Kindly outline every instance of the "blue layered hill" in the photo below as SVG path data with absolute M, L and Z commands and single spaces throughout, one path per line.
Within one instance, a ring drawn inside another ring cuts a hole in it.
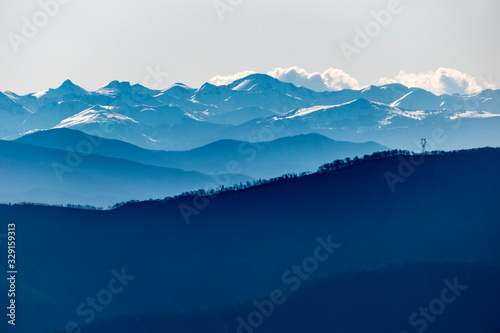
M 288 300 L 258 327 L 264 332 L 330 331 L 337 327 L 347 332 L 372 331 L 414 332 L 424 324 L 409 323 L 409 317 L 420 308 L 433 308 L 435 318 L 427 319 L 427 332 L 493 332 L 500 327 L 498 316 L 500 249 L 500 213 L 497 200 L 500 194 L 500 149 L 486 148 L 476 150 L 420 155 L 392 152 L 326 165 L 316 173 L 299 177 L 287 176 L 244 189 L 227 188 L 220 193 L 193 196 L 188 194 L 169 200 L 129 203 L 108 211 L 87 210 L 29 205 L 0 205 L 0 220 L 3 226 L 15 220 L 21 241 L 17 254 L 23 277 L 19 281 L 19 329 L 24 332 L 61 330 L 71 321 L 89 332 L 129 332 L 143 325 L 178 332 L 237 332 L 238 316 L 246 319 L 255 309 L 254 300 L 269 300 L 272 290 L 281 289 Z M 116 272 L 131 278 L 120 292 L 113 294 L 112 302 L 102 298 Z M 446 279 L 452 284 L 467 285 L 452 302 L 448 291 L 442 297 Z M 98 296 L 105 304 L 90 321 L 88 300 Z M 433 300 L 447 297 L 443 308 Z M 87 315 L 76 311 L 82 303 Z
M 128 160 L 150 165 L 196 171 L 209 174 L 234 172 L 243 173 L 255 178 L 268 178 L 280 176 L 284 174 L 314 171 L 321 165 L 338 159 L 359 157 L 379 151 L 384 151 L 390 148 L 372 142 L 358 143 L 336 141 L 317 134 L 310 134 L 259 142 L 252 142 L 232 140 L 222 140 L 197 148 L 187 151 L 165 151 L 144 149 L 122 141 L 105 139 L 87 134 L 80 131 L 65 129 L 56 129 L 37 132 L 21 137 L 15 141 L 48 148 L 72 151 L 76 151 L 80 148 L 90 147 L 92 154 Z M 234 185 L 235 181 L 224 185 Z
M 42 147 L 16 142 L 0 140 L 0 201 L 5 203 L 28 202 L 51 204 L 69 204 L 92 205 L 100 207 L 107 207 L 121 201 L 138 200 L 144 200 L 152 198 L 162 198 L 178 194 L 185 191 L 202 188 L 216 188 L 223 184 L 221 180 L 229 179 L 231 185 L 252 180 L 250 177 L 235 173 L 220 175 L 221 183 L 212 176 L 193 171 L 186 171 L 179 169 L 148 165 L 128 160 L 91 154 L 86 150 L 76 150 L 68 151 Z

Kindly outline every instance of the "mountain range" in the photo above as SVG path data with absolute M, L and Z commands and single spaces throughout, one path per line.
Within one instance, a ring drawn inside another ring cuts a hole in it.
M 289 137 L 258 143 L 230 140 L 220 140 L 198 148 L 186 151 L 171 151 L 149 150 L 121 141 L 94 136 L 77 130 L 60 128 L 34 132 L 13 141 L 0 140 L 0 180 L 3 185 L 0 191 L 0 201 L 5 203 L 28 202 L 51 204 L 74 204 L 107 207 L 122 201 L 156 199 L 200 189 L 215 189 L 219 187 L 251 182 L 256 179 L 267 179 L 291 173 L 313 172 L 321 165 L 339 159 L 364 155 L 389 149 L 373 142 L 361 143 L 339 142 L 317 134 Z
M 221 185 L 216 179 L 230 179 L 234 183 L 252 181 L 251 177 L 233 173 L 220 175 L 216 178 L 202 173 L 177 169 L 147 165 L 128 160 L 89 154 L 82 154 L 75 151 L 68 151 L 39 147 L 16 142 L 0 140 L 0 181 L 2 185 L 0 192 L 0 202 L 8 203 L 25 202 L 32 202 L 50 204 L 69 204 L 92 205 L 100 207 L 106 207 L 123 201 L 138 200 L 146 200 L 152 198 L 162 198 L 175 195 L 185 191 L 195 190 L 203 188 L 215 188 Z
M 227 190 L 215 195 L 185 195 L 167 200 L 129 203 L 107 211 L 31 205 L 0 205 L 0 220 L 3 231 L 14 220 L 19 239 L 16 256 L 22 270 L 17 287 L 18 332 L 63 332 L 71 321 L 84 332 L 129 332 L 159 329 L 171 332 L 246 332 L 238 318 L 255 323 L 255 312 L 260 311 L 263 321 L 254 332 L 326 331 L 365 332 L 413 332 L 424 327 L 419 309 L 430 308 L 435 320 L 424 321 L 428 332 L 497 332 L 500 327 L 499 316 L 500 214 L 497 199 L 500 194 L 500 148 L 485 148 L 465 151 L 419 155 L 404 153 L 380 153 L 351 161 L 336 169 L 327 165 L 314 174 L 283 178 L 240 190 Z M 254 304 L 266 304 L 275 289 L 282 290 L 286 300 L 275 306 L 272 316 Z M 110 299 L 106 287 L 117 291 L 116 274 L 130 277 Z M 403 178 L 392 191 L 387 176 L 388 172 Z M 77 308 L 97 298 L 100 312 L 89 307 Z M 418 314 L 419 324 L 409 320 L 413 312 Z M 8 281 L 3 279 L 0 286 L 7 291 Z M 191 214 L 186 220 L 186 207 Z M 3 320 L 0 327 L 8 326 Z
M 90 147 L 92 154 L 128 160 L 148 165 L 195 171 L 210 174 L 226 173 L 234 169 L 251 177 L 267 179 L 289 173 L 299 173 L 309 171 L 316 171 L 319 166 L 332 161 L 349 157 L 361 156 L 375 152 L 388 150 L 389 148 L 372 142 L 358 143 L 335 141 L 318 134 L 308 134 L 255 143 L 228 139 L 217 141 L 201 147 L 186 151 L 171 151 L 149 150 L 118 140 L 105 139 L 87 134 L 80 131 L 60 128 L 56 129 L 36 132 L 22 137 L 14 141 L 26 144 L 48 148 L 70 151 L 78 151 L 78 147 L 85 143 Z
M 327 92 L 318 92 L 283 82 L 263 74 L 253 74 L 227 85 L 217 86 L 207 83 L 196 89 L 179 83 L 166 90 L 152 90 L 137 84 L 114 81 L 94 91 L 88 91 L 67 80 L 58 88 L 22 96 L 9 92 L 0 93 L 0 138 L 11 140 L 36 131 L 61 128 L 76 129 L 92 135 L 124 141 L 147 149 L 186 150 L 199 147 L 224 139 L 257 142 L 304 134 L 318 133 L 335 140 L 357 142 L 375 141 L 390 148 L 418 150 L 420 138 L 427 137 L 431 148 L 446 150 L 487 146 L 498 146 L 500 142 L 500 90 L 487 90 L 471 95 L 435 95 L 420 88 L 409 88 L 399 84 L 373 86 L 360 90 L 346 90 Z

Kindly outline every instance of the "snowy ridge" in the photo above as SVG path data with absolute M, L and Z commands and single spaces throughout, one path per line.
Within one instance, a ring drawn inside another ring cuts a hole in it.
M 224 86 L 217 86 L 207 83 L 197 89 L 178 83 L 165 90 L 153 90 L 140 85 L 114 81 L 94 91 L 87 91 L 67 79 L 60 87 L 22 96 L 10 92 L 0 93 L 0 138 L 15 139 L 34 130 L 57 128 L 75 128 L 88 132 L 98 123 L 118 123 L 114 133 L 103 133 L 111 138 L 119 138 L 142 147 L 157 149 L 188 149 L 206 144 L 218 139 L 232 139 L 251 140 L 251 136 L 268 128 L 276 121 L 293 123 L 293 127 L 279 133 L 274 133 L 275 138 L 308 133 L 319 133 L 334 139 L 358 142 L 363 141 L 376 141 L 390 147 L 397 147 L 403 142 L 394 135 L 394 129 L 405 128 L 422 131 L 415 136 L 427 135 L 426 130 L 432 131 L 438 119 L 450 121 L 461 119 L 465 121 L 465 126 L 476 126 L 466 132 L 473 133 L 480 131 L 479 123 L 496 119 L 500 112 L 500 90 L 488 90 L 470 95 L 435 95 L 422 89 L 406 87 L 400 84 L 390 84 L 382 86 L 371 86 L 361 90 L 346 90 L 327 92 L 318 92 L 283 82 L 264 74 L 253 74 Z M 491 137 L 491 142 L 468 138 L 476 145 L 499 145 L 496 134 Z M 401 148 L 410 148 L 408 139 Z

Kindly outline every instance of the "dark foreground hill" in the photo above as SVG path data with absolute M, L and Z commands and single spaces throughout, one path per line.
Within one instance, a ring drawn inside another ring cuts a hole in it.
M 490 326 L 480 326 L 493 332 L 497 312 L 498 288 L 487 289 L 489 279 L 497 280 L 495 271 L 500 264 L 500 209 L 497 202 L 500 192 L 500 149 L 487 148 L 439 155 L 411 156 L 385 156 L 380 154 L 365 160 L 322 168 L 322 172 L 299 178 L 283 179 L 238 191 L 227 191 L 211 197 L 186 196 L 166 201 L 131 203 L 111 211 L 89 211 L 55 207 L 27 206 L 0 206 L 0 220 L 3 225 L 10 221 L 16 221 L 18 234 L 17 261 L 23 273 L 18 282 L 19 328 L 25 332 L 53 330 L 73 321 L 80 325 L 91 318 L 85 301 L 99 296 L 106 304 L 96 310 L 90 324 L 118 315 L 190 313 L 208 308 L 227 307 L 267 295 L 275 288 L 286 290 L 300 282 L 304 286 L 291 296 L 297 299 L 307 289 L 304 283 L 331 276 L 349 280 L 349 270 L 361 279 L 372 279 L 359 272 L 394 265 L 400 268 L 381 272 L 401 277 L 388 282 L 382 290 L 395 290 L 395 298 L 376 289 L 385 278 L 359 284 L 358 295 L 354 285 L 336 289 L 334 294 L 342 300 L 342 304 L 321 299 L 323 305 L 311 304 L 311 309 L 332 309 L 343 317 L 348 308 L 362 308 L 366 306 L 359 294 L 365 291 L 371 305 L 361 313 L 385 314 L 383 320 L 392 329 L 411 332 L 417 331 L 408 325 L 408 309 L 418 310 L 440 295 L 443 280 L 470 276 L 465 271 L 475 271 L 469 290 L 480 287 L 476 298 L 480 304 L 469 325 L 479 317 Z M 290 315 L 277 316 L 272 327 L 280 327 L 284 316 L 301 327 L 297 331 L 332 331 L 328 325 L 324 330 L 314 325 L 327 325 L 327 318 L 309 319 L 290 307 Z M 136 277 L 109 301 L 104 295 L 116 271 Z M 452 304 L 435 322 L 436 326 L 466 320 L 465 311 L 454 312 Z M 370 308 L 384 309 L 387 298 L 396 300 L 404 311 L 370 312 Z M 426 297 L 418 298 L 411 288 L 420 281 L 429 281 L 429 289 L 421 286 L 415 290 L 427 290 Z M 414 262 L 431 262 L 441 268 L 415 269 Z M 480 265 L 477 270 L 445 264 L 448 262 Z M 317 247 L 328 243 L 329 257 Z M 351 327 L 359 327 L 361 321 L 372 322 L 361 316 Z M 305 279 L 304 270 L 296 270 L 302 266 L 309 271 Z M 294 330 L 276 329 L 272 332 L 289 332 Z M 427 280 L 432 272 L 436 272 L 435 279 Z M 302 302 L 289 302 L 286 308 Z M 459 332 L 452 326 L 448 332 Z M 344 318 L 353 318 L 350 311 Z M 383 332 L 375 326 L 372 331 Z
M 414 263 L 367 270 L 351 271 L 307 284 L 295 291 L 285 291 L 275 304 L 268 295 L 239 305 L 190 314 L 166 315 L 148 315 L 140 314 L 119 316 L 82 327 L 82 331 L 89 333 L 104 333 L 113 332 L 128 333 L 156 331 L 178 333 L 260 332 L 265 333 L 288 332 L 343 332 L 347 333 L 368 332 L 436 332 L 492 333 L 492 329 L 500 328 L 500 319 L 498 315 L 500 290 L 500 267 L 453 263 Z M 458 288 L 450 289 L 450 285 Z

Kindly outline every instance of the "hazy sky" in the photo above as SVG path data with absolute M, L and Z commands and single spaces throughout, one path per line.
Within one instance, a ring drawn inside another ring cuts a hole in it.
M 19 93 L 27 93 L 57 87 L 67 78 L 87 89 L 93 90 L 113 80 L 127 81 L 165 88 L 176 82 L 181 82 L 197 87 L 217 75 L 228 75 L 247 70 L 266 73 L 278 67 L 286 68 L 296 66 L 310 72 L 322 72 L 330 68 L 340 69 L 358 80 L 360 85 L 377 84 L 380 78 L 395 78 L 401 70 L 408 74 L 435 71 L 441 68 L 451 68 L 474 77 L 500 82 L 500 51 L 500 0 L 401 0 L 402 11 L 392 15 L 384 26 L 376 22 L 372 12 L 388 9 L 389 0 L 340 1 L 336 0 L 175 0 L 59 0 L 62 4 L 53 0 L 1 0 L 0 5 L 1 56 L 0 69 L 0 91 L 10 90 Z M 364 30 L 370 27 L 370 43 L 366 46 L 355 42 L 356 28 Z M 357 53 L 353 53 L 349 62 L 340 49 L 343 42 L 357 48 Z M 52 16 L 44 14 L 42 3 L 57 3 L 59 8 L 54 9 L 54 5 L 44 8 Z M 162 73 L 156 80 L 150 73 L 157 70 Z M 39 25 L 38 32 L 28 28 L 35 23 Z

